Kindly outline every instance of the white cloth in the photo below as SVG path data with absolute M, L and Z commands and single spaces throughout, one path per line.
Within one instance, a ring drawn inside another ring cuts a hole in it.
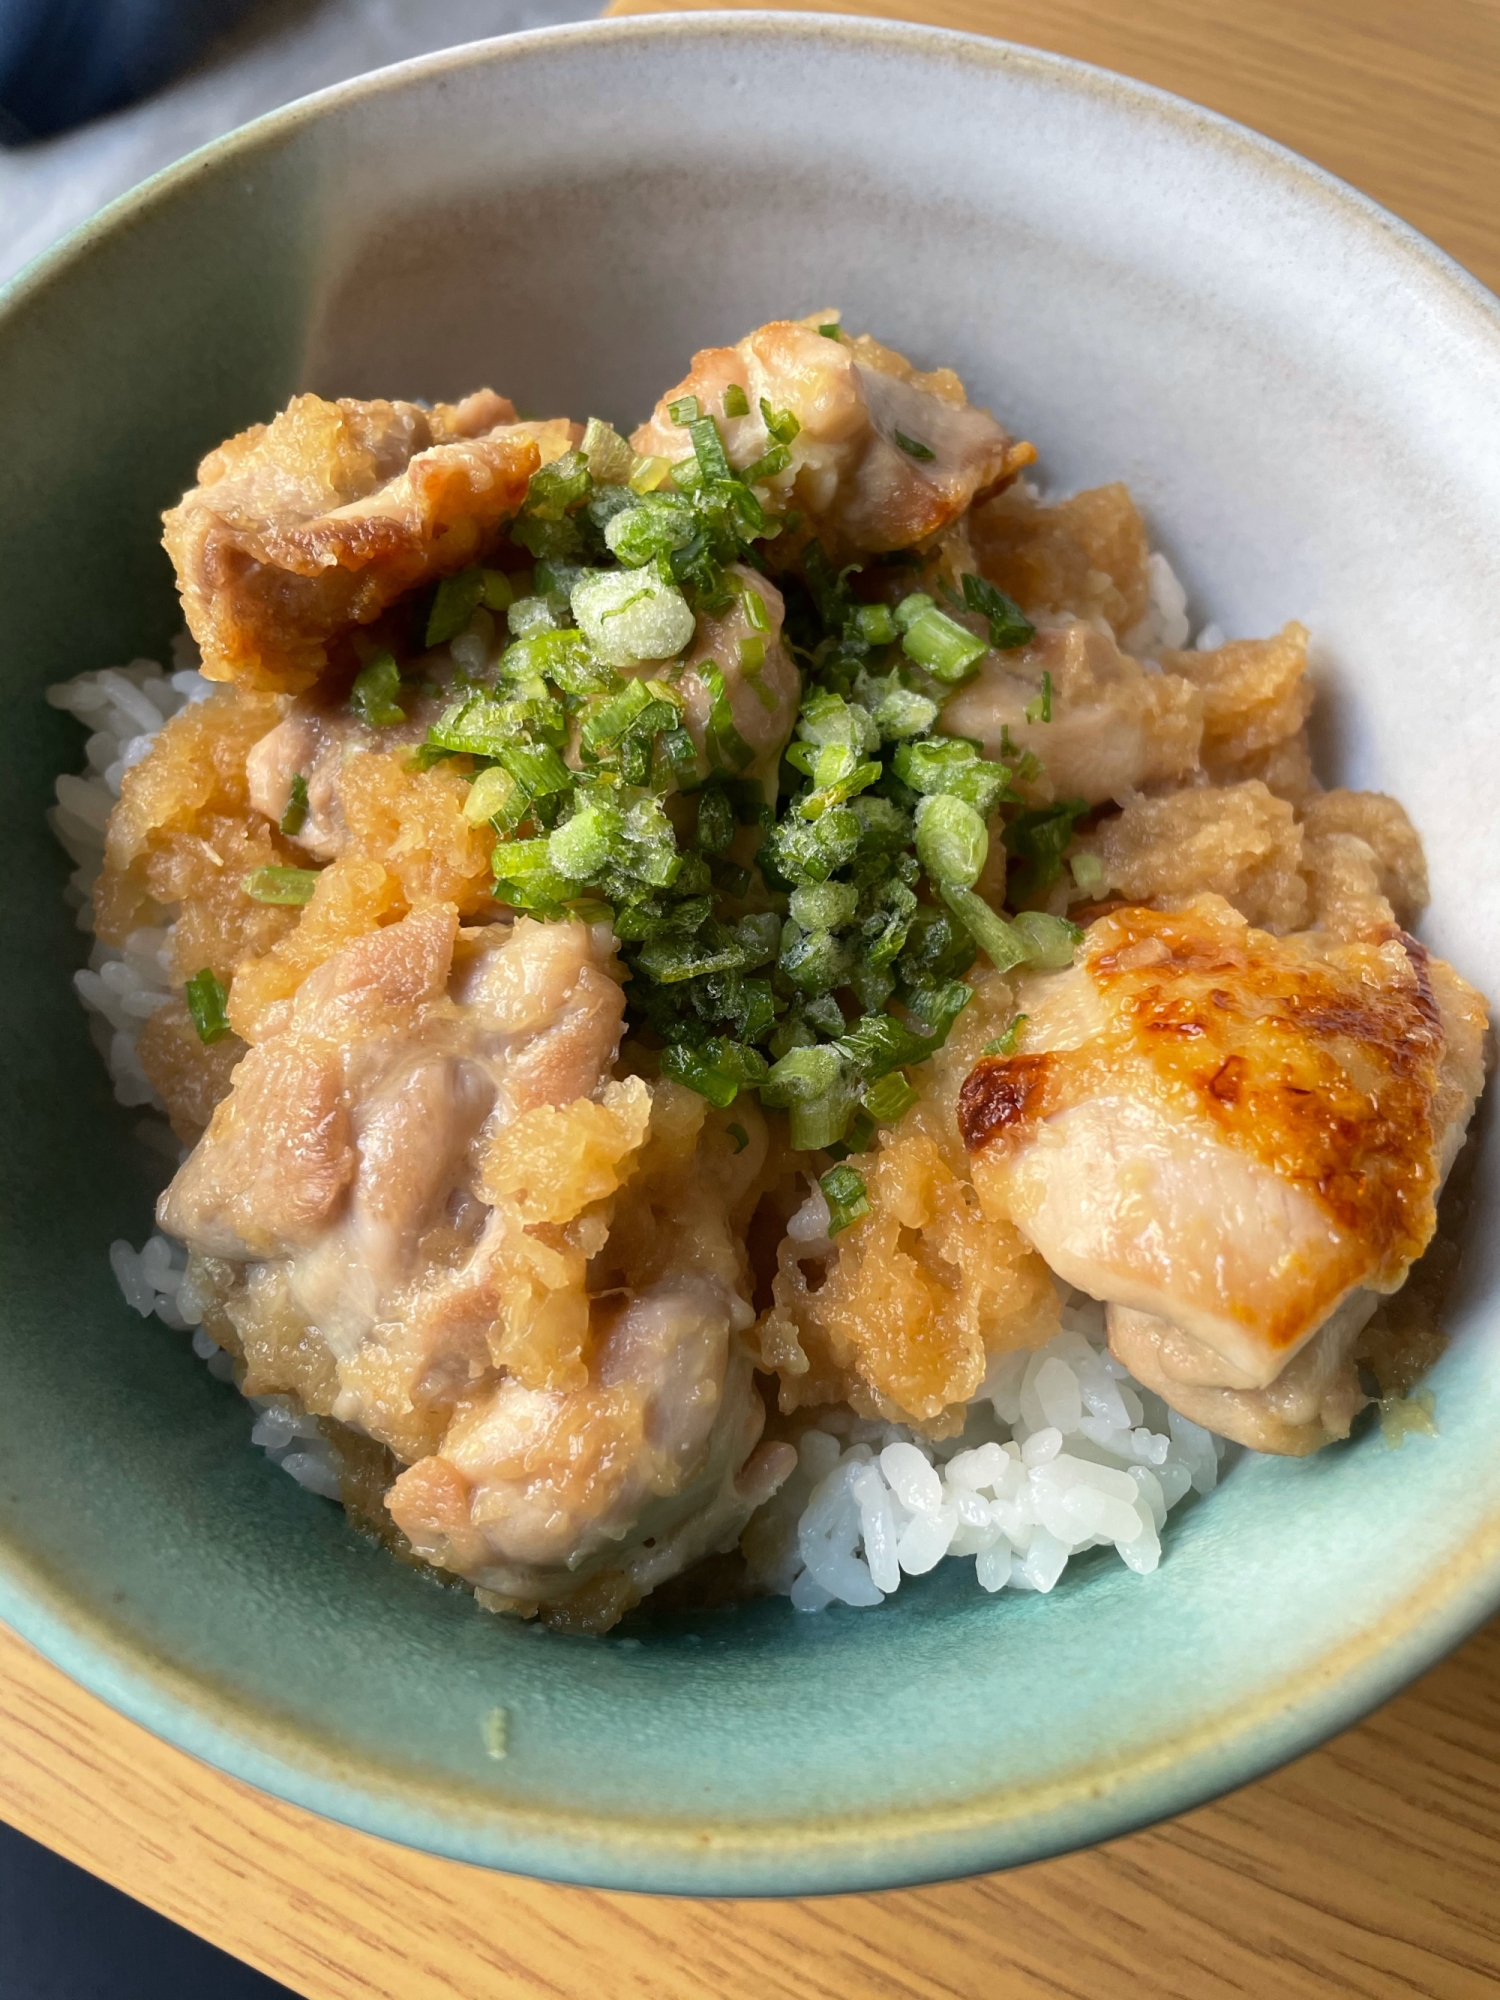
M 111 200 L 185 154 L 279 105 L 362 73 L 423 53 L 490 36 L 587 17 L 595 11 L 588 0 L 272 0 L 211 48 L 194 67 L 149 99 L 56 138 L 0 153 L 0 281 L 8 278 Z

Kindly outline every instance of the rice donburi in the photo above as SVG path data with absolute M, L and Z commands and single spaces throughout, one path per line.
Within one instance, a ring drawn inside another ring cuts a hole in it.
M 1302 1455 L 1344 1437 L 1370 1397 L 1407 1389 L 1427 1350 L 1385 1307 L 1433 1238 L 1437 1198 L 1483 1085 L 1484 1003 L 1410 935 L 1426 896 L 1422 845 L 1395 799 L 1320 786 L 1308 750 L 1308 633 L 1191 639 L 1183 595 L 1124 486 L 1044 498 L 1035 453 L 963 391 L 823 313 L 705 352 L 630 437 L 597 419 L 524 421 L 490 389 L 438 406 L 306 396 L 210 453 L 165 527 L 191 637 L 171 675 L 147 662 L 83 675 L 51 695 L 90 724 L 90 775 L 60 779 L 57 820 L 95 947 L 79 982 L 124 1101 L 164 1109 L 182 1151 L 146 1249 L 111 1252 L 130 1301 L 180 1327 L 256 1406 L 256 1441 L 404 1556 L 468 1584 L 485 1607 L 595 1632 L 705 1558 L 734 1554 L 738 1587 L 869 1606 L 945 1557 L 973 1557 L 979 1586 L 1050 1590 L 1074 1553 L 1102 1544 L 1148 1573 L 1170 1508 L 1214 1483 L 1226 1445 Z

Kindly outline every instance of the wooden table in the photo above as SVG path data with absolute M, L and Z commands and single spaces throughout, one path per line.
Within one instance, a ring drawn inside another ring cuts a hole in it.
M 745 1904 L 661 1900 L 565 1889 L 492 1874 L 395 1848 L 276 1802 L 206 1768 L 116 1716 L 0 1628 L 0 1810 L 14 1825 L 315 2000 L 523 2000 L 1020 2000 L 1065 1995 L 1077 2000 L 1323 2000 L 1346 1995 L 1474 2000 L 1500 1992 L 1500 1621 L 1368 1722 L 1274 1777 L 1163 1828 L 1007 1875 L 882 1896 Z M 1492 0 L 879 0 L 842 7 L 984 31 L 1098 62 L 1193 97 L 1281 139 L 1378 197 L 1500 290 L 1500 7 Z M 615 0 L 612 12 L 649 11 L 654 0 Z

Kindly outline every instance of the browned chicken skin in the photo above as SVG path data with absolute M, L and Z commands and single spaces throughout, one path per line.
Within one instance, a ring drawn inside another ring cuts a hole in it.
M 268 690 L 297 691 L 310 687 L 329 661 L 329 644 L 355 626 L 367 624 L 413 586 L 457 572 L 485 553 L 503 524 L 520 509 L 532 473 L 575 441 L 568 423 L 517 424 L 512 404 L 487 389 L 454 404 L 427 409 L 408 403 L 298 396 L 270 425 L 255 425 L 210 453 L 199 466 L 199 484 L 164 516 L 164 542 L 175 566 L 186 616 L 208 677 Z
M 1023 1053 L 981 1061 L 964 1085 L 959 1116 L 981 1198 L 991 1212 L 1020 1227 L 1059 1274 L 1111 1307 L 1111 1341 L 1132 1370 L 1189 1416 L 1266 1450 L 1305 1450 L 1344 1432 L 1360 1399 L 1344 1366 L 1377 1294 L 1396 1291 L 1433 1234 L 1437 1189 L 1462 1140 L 1482 1079 L 1483 1006 L 1471 988 L 1392 924 L 1347 944 L 1321 933 L 1278 940 L 1252 929 L 1218 897 L 1204 896 L 1174 914 L 1124 908 L 1093 923 L 1074 967 L 1021 980 L 1017 999 L 1028 1020 Z

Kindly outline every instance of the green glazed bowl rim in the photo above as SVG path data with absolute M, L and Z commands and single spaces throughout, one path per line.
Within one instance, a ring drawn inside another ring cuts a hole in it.
M 336 1755 L 298 1730 L 251 1715 L 212 1685 L 120 1633 L 104 1616 L 59 1588 L 15 1548 L 0 1545 L 0 1616 L 78 1683 L 168 1742 L 271 1794 L 368 1832 L 474 1863 L 600 1886 L 708 1894 L 797 1895 L 905 1885 L 1031 1861 L 1174 1815 L 1256 1778 L 1353 1724 L 1458 1643 L 1500 1605 L 1500 1511 L 1393 1613 L 1358 1629 L 1311 1665 L 1268 1688 L 1252 1706 L 1206 1718 L 1140 1756 L 1033 1786 L 983 1790 L 959 1800 L 868 1816 L 801 1817 L 746 1826 L 705 1817 L 698 1822 L 498 1804 L 491 1795 L 407 1779 L 397 1767 Z M 247 159 L 333 108 L 401 89 L 413 77 L 523 60 L 541 44 L 738 39 L 933 54 L 985 70 L 1019 72 L 1078 97 L 1114 101 L 1142 121 L 1172 126 L 1263 175 L 1271 175 L 1403 264 L 1405 282 L 1500 348 L 1500 302 L 1454 260 L 1369 198 L 1279 144 L 1184 99 L 1081 62 L 981 36 L 863 17 L 730 11 L 629 17 L 531 31 L 416 58 L 301 99 L 206 145 L 115 201 L 0 289 L 2 320 L 200 176 Z

